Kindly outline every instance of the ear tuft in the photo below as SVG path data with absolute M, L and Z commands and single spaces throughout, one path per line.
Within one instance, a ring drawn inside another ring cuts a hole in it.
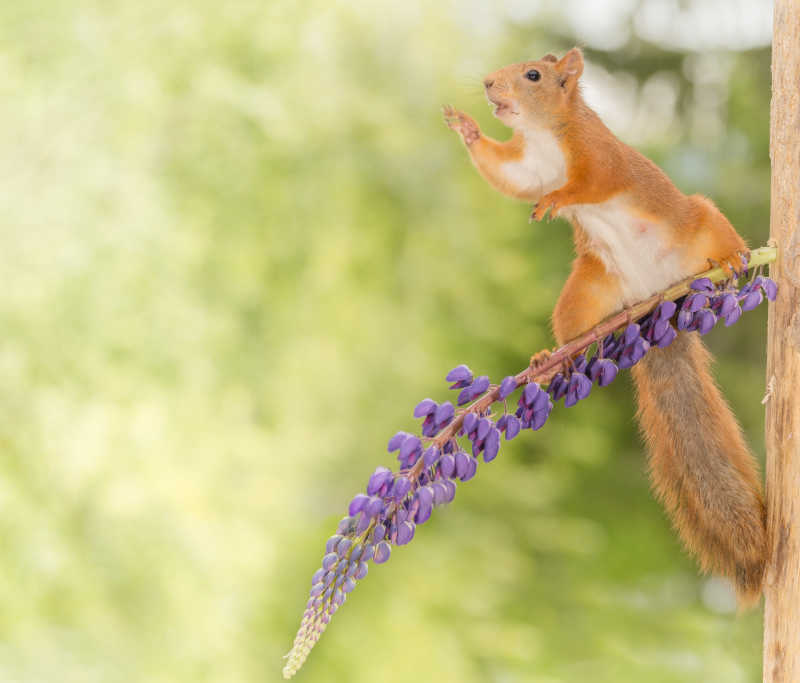
M 561 85 L 565 87 L 569 84 L 574 84 L 582 74 L 584 65 L 583 56 L 581 50 L 576 47 L 567 52 L 562 59 L 557 62 L 556 69 L 561 74 Z
M 558 62 L 558 58 L 554 55 L 549 53 L 548 54 L 543 57 L 542 56 L 542 61 L 546 61 L 556 63 Z

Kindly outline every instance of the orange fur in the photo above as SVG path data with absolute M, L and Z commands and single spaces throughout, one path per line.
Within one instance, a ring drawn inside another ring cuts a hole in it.
M 553 333 L 561 345 L 630 303 L 631 292 L 647 291 L 647 296 L 707 267 L 710 261 L 735 270 L 747 245 L 711 200 L 698 195 L 685 196 L 654 163 L 615 137 L 583 100 L 577 84 L 583 70 L 582 53 L 576 47 L 559 60 L 551 55 L 536 61 L 510 65 L 487 76 L 484 85 L 497 117 L 515 130 L 509 142 L 499 142 L 485 137 L 471 117 L 451 109 L 445 111 L 448 124 L 462 135 L 474 164 L 487 181 L 504 194 L 537 202 L 531 217 L 537 220 L 562 213 L 573 223 L 576 258 L 553 313 Z M 654 349 L 633 370 L 639 405 L 638 418 L 648 448 L 652 484 L 686 547 L 698 557 L 703 570 L 719 572 L 732 578 L 742 605 L 754 604 L 760 595 L 766 556 L 765 514 L 759 474 L 735 419 L 709 373 L 710 357 L 698 337 L 681 333 L 668 349 Z M 525 176 L 527 169 L 538 177 L 538 184 Z

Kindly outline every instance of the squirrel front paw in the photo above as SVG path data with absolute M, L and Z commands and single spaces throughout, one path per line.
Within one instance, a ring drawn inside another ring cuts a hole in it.
M 442 108 L 445 122 L 448 127 L 460 134 L 464 142 L 468 147 L 479 139 L 481 135 L 478 125 L 472 117 L 447 105 Z
M 750 256 L 750 250 L 745 247 L 743 251 L 738 251 L 718 261 L 712 259 L 708 259 L 709 264 L 713 267 L 721 267 L 727 272 L 729 276 L 740 277 L 746 271 Z
M 563 196 L 558 191 L 554 191 L 543 196 L 533 207 L 529 222 L 534 220 L 541 221 L 549 209 L 550 213 L 549 219 L 557 217 L 560 210 L 566 203 Z

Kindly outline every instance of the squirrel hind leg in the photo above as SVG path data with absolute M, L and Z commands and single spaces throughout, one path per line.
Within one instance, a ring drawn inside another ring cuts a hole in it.
M 698 338 L 682 332 L 669 348 L 654 351 L 633 368 L 639 406 L 638 417 L 647 444 L 651 478 L 654 491 L 662 501 L 686 548 L 696 556 L 704 570 L 723 574 L 732 580 L 741 606 L 750 606 L 757 602 L 761 593 L 767 554 L 764 501 L 755 461 L 746 446 L 739 426 L 715 384 L 709 370 L 710 356 Z

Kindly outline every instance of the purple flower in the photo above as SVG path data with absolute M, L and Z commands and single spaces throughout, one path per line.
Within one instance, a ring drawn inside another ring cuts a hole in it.
M 446 454 L 440 459 L 439 466 L 440 471 L 443 477 L 448 478 L 452 477 L 453 473 L 455 470 L 455 460 L 454 456 L 450 454 Z
M 506 376 L 502 381 L 499 387 L 498 393 L 500 400 L 504 399 L 516 390 L 517 386 L 517 381 L 515 377 L 511 376 Z
M 411 435 L 407 433 L 400 430 L 400 432 L 398 432 L 389 440 L 387 449 L 389 453 L 399 449 L 404 441 Z
M 705 335 L 712 330 L 717 321 L 716 315 L 709 309 L 704 309 L 697 312 L 696 316 L 697 324 L 697 329 L 701 335 Z
M 352 499 L 349 505 L 348 512 L 351 516 L 358 514 L 364 507 L 369 500 L 369 496 L 359 493 Z
M 490 384 L 488 376 L 480 376 L 469 386 L 464 388 L 460 393 L 457 400 L 458 405 L 462 405 L 478 397 L 486 391 Z
M 659 320 L 669 320 L 674 314 L 676 312 L 677 306 L 674 301 L 663 301 L 657 308 L 654 313 L 654 317 Z
M 516 416 L 512 415 L 508 415 L 506 426 L 506 440 L 509 441 L 519 434 L 521 427 L 519 420 Z
M 437 403 L 429 398 L 425 398 L 417 404 L 412 415 L 416 418 L 419 418 L 427 416 L 437 410 Z
M 758 289 L 751 289 L 744 297 L 740 297 L 740 304 L 743 311 L 749 311 L 755 309 L 763 300 L 762 292 Z
M 621 368 L 628 368 L 641 360 L 653 344 L 664 348 L 676 339 L 678 330 L 709 332 L 720 318 L 728 325 L 735 323 L 744 310 L 753 310 L 765 297 L 773 301 L 778 291 L 773 280 L 758 275 L 738 291 L 732 289 L 730 280 L 716 287 L 705 277 L 692 283 L 692 292 L 681 300 L 680 308 L 672 301 L 662 301 L 650 314 L 599 341 L 596 355 L 589 358 L 587 349 L 563 360 L 568 369 L 553 376 L 546 389 L 511 375 L 504 378 L 497 389 L 498 401 L 503 401 L 523 384 L 515 413 L 504 412 L 495 423 L 488 407 L 464 412 L 459 429 L 454 428 L 455 409 L 449 401 L 439 404 L 431 398 L 424 399 L 414 408 L 414 416 L 422 419 L 421 435 L 428 438 L 423 451 L 423 438 L 400 431 L 389 440 L 388 452 L 399 451 L 400 472 L 396 473 L 385 467 L 378 467 L 369 478 L 365 494 L 359 492 L 348 504 L 348 515 L 338 523 L 336 533 L 327 540 L 321 567 L 314 573 L 301 625 L 283 675 L 293 675 L 358 580 L 366 576 L 370 559 L 379 564 L 389 560 L 392 544 L 403 545 L 412 541 L 416 527 L 430 519 L 434 507 L 454 500 L 457 481 L 466 482 L 477 474 L 479 453 L 487 464 L 498 457 L 503 431 L 509 441 L 525 429 L 537 430 L 545 424 L 553 408 L 553 401 L 563 398 L 568 407 L 589 396 L 593 382 L 604 387 L 613 381 Z M 459 391 L 459 405 L 483 396 L 490 386 L 487 375 L 474 379 L 468 367 L 458 365 L 447 377 Z M 472 457 L 465 450 L 464 435 L 471 441 Z
M 713 292 L 715 288 L 714 285 L 710 279 L 705 277 L 694 280 L 690 285 L 690 289 L 697 291 L 702 291 Z
M 622 340 L 625 345 L 629 345 L 633 343 L 640 335 L 640 326 L 635 323 L 630 323 L 623 332 L 622 336 Z
M 707 306 L 709 302 L 708 297 L 702 293 L 696 293 L 687 296 L 682 306 L 682 309 L 693 313 L 698 311 Z
M 395 480 L 391 492 L 391 497 L 397 500 L 402 500 L 408 493 L 411 487 L 411 483 L 407 477 L 403 476 L 398 476 Z
M 483 454 L 484 462 L 490 462 L 497 456 L 500 446 L 500 439 L 501 433 L 496 427 L 492 427 L 487 436 L 485 441 Z
M 452 389 L 464 387 L 470 384 L 472 381 L 473 376 L 471 371 L 467 366 L 462 364 L 452 369 L 446 376 L 446 381 L 451 382 L 455 382 L 455 384 L 450 387 Z
M 591 390 L 592 382 L 584 373 L 574 372 L 571 376 L 569 381 L 564 406 L 569 407 L 574 406 L 578 401 L 587 398 Z
M 774 301 L 777 296 L 777 284 L 773 280 L 768 277 L 763 276 L 759 276 L 754 279 L 761 288 L 769 301 Z
M 393 475 L 392 471 L 386 467 L 378 466 L 369 480 L 367 487 L 367 494 L 374 495 L 379 492 L 382 487 L 392 481 Z
M 435 446 L 431 446 L 423 452 L 423 460 L 426 466 L 429 467 L 435 465 L 438 460 L 439 456 L 439 450 Z
M 462 426 L 465 434 L 469 435 L 475 428 L 478 422 L 478 418 L 473 412 L 469 412 L 464 415 Z
M 381 564 L 387 561 L 391 554 L 391 548 L 389 544 L 385 541 L 381 541 L 376 545 L 373 560 L 377 564 Z
M 728 327 L 734 324 L 738 321 L 742 314 L 742 310 L 737 301 L 737 305 L 724 317 L 725 321 L 725 326 Z
M 693 315 L 690 311 L 686 310 L 682 310 L 677 314 L 676 326 L 678 330 L 687 330 L 691 325 L 693 321 Z
M 408 543 L 413 539 L 415 531 L 415 525 L 407 520 L 398 525 L 396 544 L 399 545 L 404 545 Z
M 657 341 L 657 345 L 662 348 L 670 345 L 677 337 L 677 332 L 672 326 L 668 326 L 667 330 L 665 332 Z
M 437 426 L 445 425 L 451 421 L 454 415 L 454 406 L 447 400 L 436 408 L 434 418 L 435 422 Z

